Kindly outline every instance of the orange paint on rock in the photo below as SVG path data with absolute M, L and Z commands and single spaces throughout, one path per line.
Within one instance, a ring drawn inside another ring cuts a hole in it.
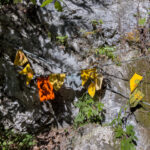
M 49 78 L 47 77 L 41 77 L 37 78 L 37 84 L 39 91 L 40 101 L 42 102 L 46 100 L 53 100 L 55 97 L 53 90 L 53 87 L 49 81 Z

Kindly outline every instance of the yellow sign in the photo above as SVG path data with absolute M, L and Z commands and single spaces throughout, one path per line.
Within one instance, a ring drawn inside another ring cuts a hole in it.
M 52 74 L 49 76 L 49 80 L 55 90 L 58 91 L 60 89 L 64 82 L 64 80 L 66 76 L 65 74 Z
M 132 107 L 136 107 L 139 102 L 143 99 L 144 95 L 142 92 L 137 89 L 135 89 L 135 90 L 130 96 L 130 100 L 129 100 L 131 108 Z
M 93 69 L 82 70 L 81 72 L 82 86 L 84 86 L 84 85 L 88 80 L 89 78 L 94 79 L 97 73 L 95 72 L 97 72 L 95 67 L 94 69 L 93 67 Z
M 33 77 L 33 72 L 30 66 L 30 64 L 27 64 L 23 70 L 18 73 L 25 75 L 26 75 L 26 84 L 28 85 L 32 79 Z
M 143 77 L 135 73 L 130 80 L 130 86 L 131 94 L 133 92 L 143 78 Z
M 89 79 L 91 83 L 90 84 L 88 88 L 88 92 L 91 97 L 94 97 L 96 90 L 100 90 L 102 86 L 103 78 L 103 76 L 98 74 L 96 68 L 91 69 L 83 70 L 81 72 L 82 86 L 85 85 L 85 84 Z
M 91 83 L 88 88 L 88 92 L 91 97 L 94 97 L 96 89 L 95 87 L 95 83 Z

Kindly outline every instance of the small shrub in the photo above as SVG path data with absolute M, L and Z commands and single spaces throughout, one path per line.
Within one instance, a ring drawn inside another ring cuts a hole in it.
M 138 20 L 138 23 L 140 26 L 144 26 L 146 23 L 146 18 L 142 18 Z
M 93 20 L 91 21 L 92 25 L 96 25 L 94 26 L 98 25 L 102 25 L 103 24 L 103 20 L 101 18 L 100 20 L 96 21 L 98 20 Z
M 75 128 L 76 127 L 78 127 L 88 123 L 98 123 L 102 124 L 101 123 L 104 118 L 104 109 L 103 111 L 104 104 L 103 104 L 100 102 L 96 102 L 87 94 L 84 95 L 80 98 L 79 98 L 78 102 L 75 103 L 75 106 L 79 108 L 79 112 L 74 121 Z
M 104 47 L 99 48 L 96 50 L 96 54 L 100 55 L 104 55 L 108 57 L 108 59 L 110 59 L 114 60 L 115 58 L 115 53 L 114 55 L 115 48 L 113 47 L 106 46 Z
M 101 18 L 99 21 L 100 24 L 103 24 L 103 20 Z
M 14 133 L 14 131 L 12 130 L 0 129 L 0 149 L 5 150 L 26 150 L 26 149 L 30 150 L 36 143 L 34 141 L 34 137 L 32 135 L 25 133 L 27 134 Z
M 52 36 L 51 32 L 48 32 L 48 38 L 51 39 L 52 37 Z
M 92 25 L 98 25 L 98 21 L 94 20 L 91 21 Z
M 134 127 L 131 125 L 127 125 L 124 130 L 124 127 L 123 129 L 124 124 L 123 119 L 121 116 L 121 112 L 123 110 L 120 110 L 120 112 L 119 112 L 117 117 L 112 121 L 110 125 L 114 128 L 115 136 L 116 139 L 119 139 L 121 144 L 120 145 L 121 150 L 136 150 L 135 145 L 137 140 L 138 140 L 136 136 L 135 135 Z
M 67 41 L 68 37 L 67 35 L 65 36 L 58 36 L 55 38 L 59 40 L 57 41 L 64 45 Z
M 44 2 L 43 0 L 41 7 L 45 7 L 45 6 L 50 4 L 54 2 L 54 6 L 57 11 L 62 12 L 63 10 L 62 5 L 61 4 L 62 0 L 54 0 L 56 1 L 52 0 L 45 0 Z

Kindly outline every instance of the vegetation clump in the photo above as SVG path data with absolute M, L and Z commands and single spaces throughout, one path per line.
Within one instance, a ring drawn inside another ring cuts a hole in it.
M 96 50 L 96 54 L 99 55 L 104 55 L 108 57 L 108 59 L 110 59 L 114 60 L 115 58 L 115 53 L 114 55 L 115 48 L 114 47 L 106 46 L 105 47 L 101 47 Z
M 81 98 L 79 98 L 78 102 L 75 103 L 75 106 L 79 108 L 79 112 L 74 121 L 75 128 L 76 127 L 78 127 L 84 125 L 88 123 L 99 123 L 101 124 L 104 119 L 104 110 L 103 108 L 104 106 L 105 105 L 100 102 L 95 102 L 93 98 L 91 98 L 88 94 L 84 94 Z
M 16 133 L 12 130 L 8 129 L 2 129 L 1 127 L 0 132 L 0 149 L 3 150 L 24 150 L 28 149 L 29 150 L 36 144 L 33 136 L 29 134 L 25 133 L 24 134 L 20 133 Z
M 114 128 L 115 138 L 120 140 L 120 149 L 123 150 L 136 150 L 135 145 L 136 147 L 136 141 L 138 140 L 136 136 L 135 135 L 134 127 L 131 125 L 125 125 L 125 117 L 121 117 L 121 114 L 122 110 L 119 111 L 121 112 L 119 112 L 117 117 L 112 121 L 110 125 Z
M 66 36 L 58 36 L 55 38 L 59 41 L 58 42 L 64 45 L 66 44 L 68 38 L 67 34 Z

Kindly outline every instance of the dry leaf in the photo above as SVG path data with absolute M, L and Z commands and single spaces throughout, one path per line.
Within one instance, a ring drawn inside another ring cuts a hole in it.
M 49 80 L 50 82 L 53 86 L 53 87 L 56 91 L 60 89 L 64 82 L 64 80 L 66 76 L 65 74 L 52 74 L 49 76 Z
M 24 53 L 20 50 L 18 50 L 16 54 L 15 61 L 14 60 L 14 65 L 23 66 L 26 62 L 27 64 L 28 60 Z
M 96 90 L 101 90 L 102 87 L 103 77 L 102 75 L 97 75 L 95 79 L 95 84 Z

